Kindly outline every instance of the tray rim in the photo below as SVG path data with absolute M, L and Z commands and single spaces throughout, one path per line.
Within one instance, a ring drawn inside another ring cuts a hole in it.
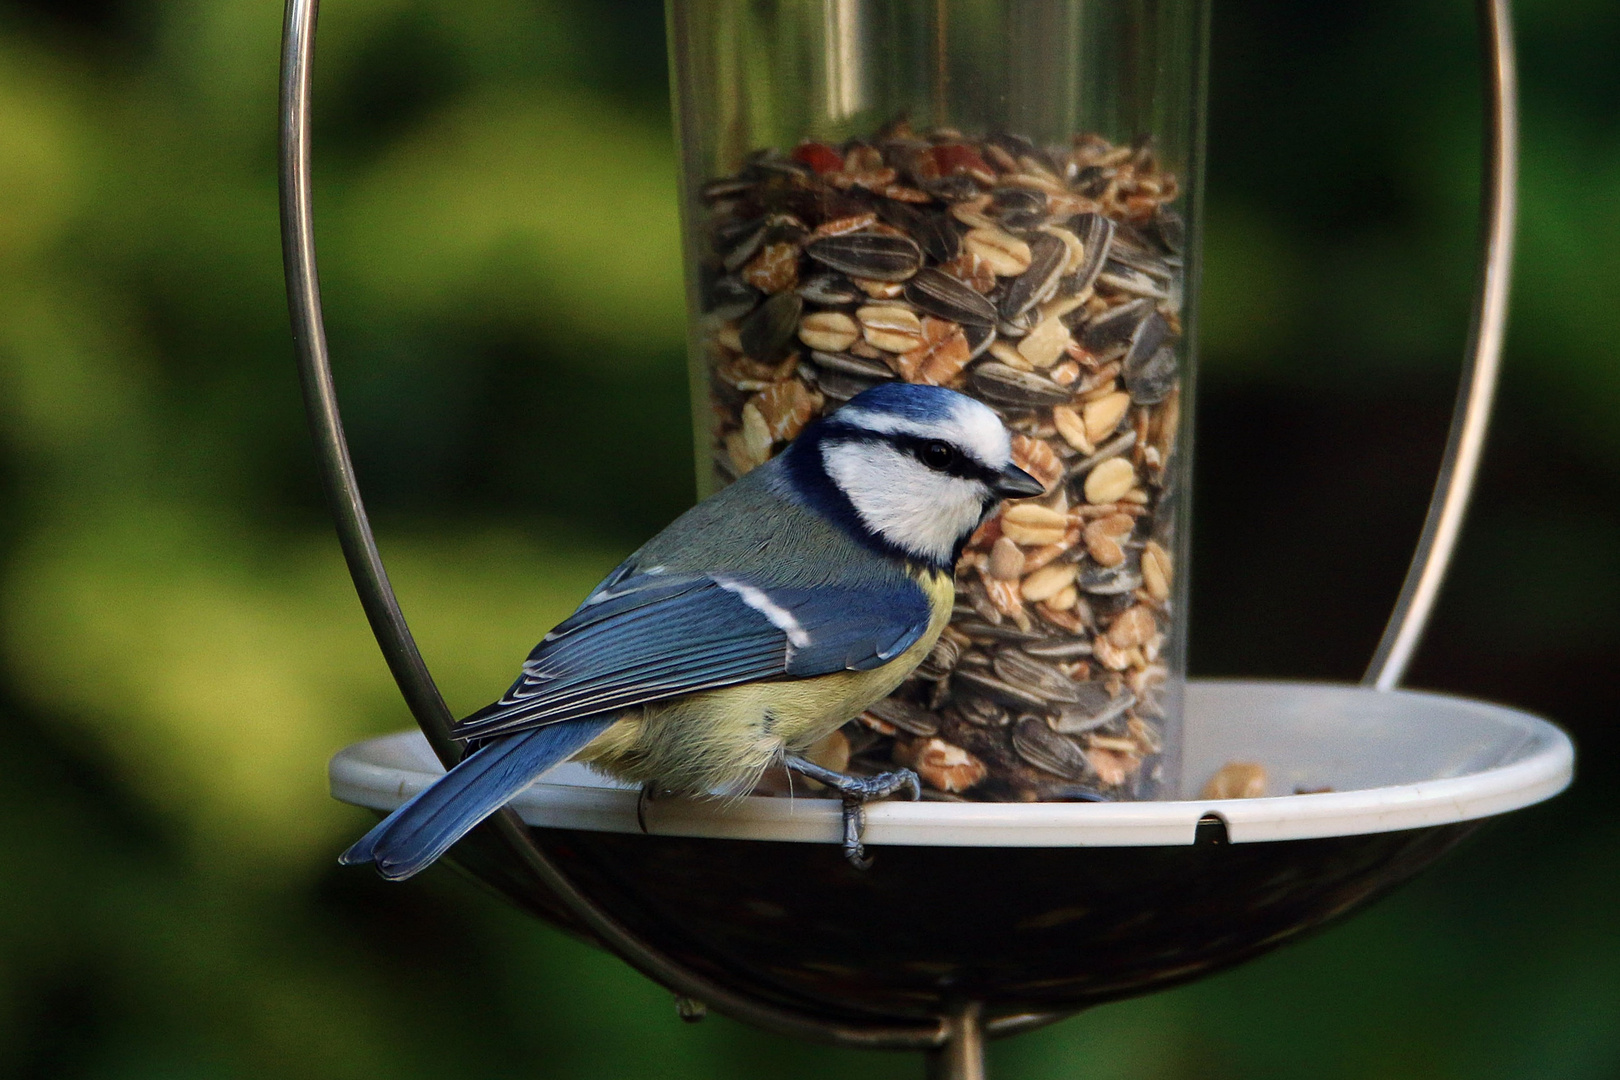
M 1461 775 L 1404 784 L 1324 793 L 1223 800 L 1199 799 L 1127 803 L 1021 803 L 880 802 L 868 806 L 865 839 L 869 845 L 1060 847 L 1180 846 L 1193 843 L 1199 821 L 1210 813 L 1224 819 L 1230 843 L 1300 840 L 1406 830 L 1492 817 L 1541 802 L 1563 791 L 1573 779 L 1574 749 L 1568 735 L 1551 722 L 1520 710 L 1454 695 L 1324 683 L 1241 680 L 1188 680 L 1188 710 L 1226 694 L 1288 698 L 1288 691 L 1329 692 L 1352 707 L 1365 695 L 1411 707 L 1415 723 L 1427 706 L 1460 707 L 1480 718 L 1525 729 L 1529 753 L 1509 763 Z M 645 803 L 642 816 L 647 834 L 703 838 L 835 843 L 840 835 L 839 803 L 829 799 L 748 797 L 727 800 L 671 797 Z M 420 733 L 410 730 L 365 740 L 339 751 L 328 766 L 331 795 L 340 801 L 384 812 L 397 807 L 441 774 Z M 637 817 L 638 791 L 566 764 L 535 783 L 511 803 L 527 824 L 537 827 L 625 833 L 643 832 Z

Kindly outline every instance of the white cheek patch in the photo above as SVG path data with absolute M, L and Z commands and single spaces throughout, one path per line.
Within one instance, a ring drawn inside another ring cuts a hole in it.
M 987 492 L 980 482 L 936 472 L 903 451 L 882 443 L 834 443 L 824 447 L 824 463 L 829 475 L 850 500 L 867 528 L 904 550 L 939 564 L 952 558 L 957 541 L 979 525 Z

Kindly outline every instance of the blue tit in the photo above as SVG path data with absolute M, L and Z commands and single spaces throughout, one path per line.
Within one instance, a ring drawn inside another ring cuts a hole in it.
M 403 805 L 341 856 L 343 864 L 374 862 L 385 879 L 414 876 L 548 769 L 571 758 L 649 791 L 745 793 L 768 766 L 777 762 L 836 789 L 845 799 L 845 852 L 861 866 L 860 805 L 865 799 L 919 789 L 911 771 L 856 778 L 827 770 L 803 757 L 812 746 L 898 686 L 932 648 L 953 610 L 953 568 L 968 538 L 1003 499 L 1041 495 L 1043 484 L 1011 463 L 1009 433 L 991 408 L 948 389 L 895 382 L 869 389 L 809 427 L 784 452 L 691 509 L 622 563 L 531 652 L 518 679 L 500 699 L 456 724 L 455 735 L 477 746 L 443 777 Z

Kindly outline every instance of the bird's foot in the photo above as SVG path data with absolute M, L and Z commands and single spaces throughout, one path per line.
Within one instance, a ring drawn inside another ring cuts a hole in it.
M 870 868 L 873 859 L 866 856 L 863 841 L 865 803 L 870 800 L 886 798 L 905 791 L 911 801 L 920 798 L 921 789 L 917 774 L 909 768 L 870 776 L 852 776 L 834 771 L 801 757 L 790 755 L 785 760 L 786 767 L 837 791 L 843 802 L 843 853 L 852 866 L 862 870 Z

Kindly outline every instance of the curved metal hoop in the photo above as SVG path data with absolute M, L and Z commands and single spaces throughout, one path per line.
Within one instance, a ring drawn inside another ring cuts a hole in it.
M 372 533 L 349 454 L 336 398 L 322 316 L 314 240 L 310 168 L 310 99 L 318 0 L 286 0 L 281 75 L 280 182 L 283 253 L 292 329 L 306 408 L 316 446 L 318 466 L 353 583 L 380 649 L 413 716 L 447 768 L 459 759 L 462 747 L 450 734 L 454 719 L 431 677 L 398 603 Z M 1479 0 L 1486 65 L 1487 121 L 1480 291 L 1457 405 L 1433 501 L 1406 582 L 1364 683 L 1389 690 L 1398 683 L 1424 628 L 1452 553 L 1477 469 L 1499 367 L 1506 316 L 1516 189 L 1516 81 L 1507 0 Z M 931 1050 L 934 1062 L 929 1075 L 982 1078 L 982 1035 L 1009 1035 L 1061 1019 L 1062 1013 L 1032 1012 L 981 1023 L 972 1007 L 932 1025 L 862 1026 L 835 1023 L 747 999 L 651 949 L 578 890 L 536 844 L 514 811 L 504 810 L 491 820 L 516 860 L 603 944 L 642 974 L 681 996 L 702 1002 L 719 1012 L 771 1032 L 850 1047 Z
M 1456 546 L 1476 478 L 1499 374 L 1508 308 L 1516 211 L 1518 141 L 1516 68 L 1509 0 L 1479 0 L 1486 122 L 1481 194 L 1480 271 L 1472 324 L 1450 430 L 1431 502 L 1412 562 L 1389 621 L 1362 682 L 1385 692 L 1398 686 L 1425 629 Z
M 351 577 L 378 644 L 410 711 L 447 768 L 460 759 L 462 746 L 450 735 L 454 718 L 429 673 L 393 591 L 371 530 L 344 435 L 332 377 L 322 315 L 314 242 L 310 171 L 310 98 L 318 0 L 288 0 L 285 14 L 281 79 L 280 180 L 283 253 L 291 320 L 305 404 L 317 450 L 317 462 Z M 635 969 L 679 995 L 699 1001 L 721 1013 L 772 1032 L 852 1047 L 926 1049 L 944 1045 L 950 1033 L 950 1021 L 912 1026 L 845 1026 L 755 1002 L 687 969 L 645 945 L 577 889 L 535 843 L 516 813 L 507 809 L 492 819 L 515 859 L 607 947 Z M 1004 1019 L 998 1027 L 1010 1031 L 1058 1018 L 1034 1015 Z

